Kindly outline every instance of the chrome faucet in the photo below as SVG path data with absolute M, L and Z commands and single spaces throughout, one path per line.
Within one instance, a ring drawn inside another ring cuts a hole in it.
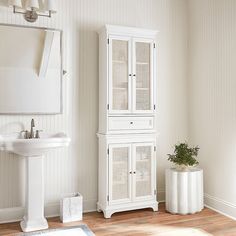
M 40 137 L 39 133 L 43 131 L 41 130 L 36 130 L 36 132 L 34 132 L 35 123 L 34 119 L 31 120 L 31 124 L 30 133 L 28 130 L 24 130 L 20 132 L 23 133 L 25 133 L 24 138 L 25 139 L 35 139 L 33 138 L 39 139 Z
M 34 137 L 34 131 L 35 123 L 33 118 L 31 121 L 31 127 L 29 137 L 31 139 L 35 138 Z

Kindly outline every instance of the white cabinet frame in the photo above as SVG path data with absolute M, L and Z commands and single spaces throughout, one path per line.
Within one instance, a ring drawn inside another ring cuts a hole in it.
M 158 31 L 154 30 L 136 28 L 110 25 L 105 25 L 99 32 L 99 130 L 97 134 L 99 141 L 99 180 L 97 210 L 103 212 L 105 218 L 110 218 L 113 213 L 137 209 L 150 208 L 157 212 L 158 208 L 156 186 L 156 153 L 154 149 L 156 145 L 157 134 L 156 129 L 156 95 L 157 91 L 156 84 L 156 50 L 156 38 Z M 150 146 L 151 150 L 139 150 L 140 155 L 151 155 L 151 170 L 149 164 L 140 164 L 139 169 L 139 180 L 141 180 L 137 186 L 140 192 L 137 192 L 136 185 L 137 178 L 135 173 L 137 165 L 136 160 L 136 148 L 140 146 Z M 140 69 L 138 72 L 139 88 L 138 93 L 140 97 L 138 103 L 139 107 L 136 108 L 136 72 L 136 43 L 148 43 L 150 46 L 150 60 L 148 61 L 147 54 L 147 45 L 137 44 L 143 52 L 138 50 L 140 57 L 139 61 Z M 126 163 L 122 164 L 126 171 L 130 173 L 124 173 L 122 168 L 119 163 L 123 156 L 127 156 L 127 152 L 123 153 L 118 151 L 115 155 L 122 156 L 118 160 L 117 167 L 113 166 L 113 149 L 123 147 L 127 147 L 129 151 L 128 164 L 128 170 Z M 116 56 L 112 55 L 115 40 L 122 40 L 127 42 L 127 45 L 116 41 Z M 116 173 L 117 178 L 113 178 L 113 167 L 118 169 Z M 113 192 L 113 180 L 118 184 L 122 184 L 121 189 L 117 184 Z M 117 73 L 113 79 L 113 65 L 116 66 Z M 146 69 L 141 67 L 149 65 L 149 76 Z M 125 63 L 125 68 L 114 63 Z M 116 93 L 115 98 L 119 99 L 114 102 L 113 99 L 114 92 Z M 149 101 L 145 100 L 149 94 L 151 96 Z M 149 110 L 147 105 L 151 105 Z M 113 91 L 113 82 L 115 86 Z M 145 175 L 147 178 L 142 179 Z M 146 184 L 150 185 L 150 189 Z

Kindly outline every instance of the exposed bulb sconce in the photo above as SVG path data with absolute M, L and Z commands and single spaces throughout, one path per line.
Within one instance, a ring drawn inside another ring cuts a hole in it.
M 55 0 L 8 0 L 8 5 L 12 7 L 13 7 L 13 13 L 17 14 L 21 14 L 24 16 L 25 20 L 32 23 L 36 21 L 37 20 L 39 16 L 46 17 L 51 17 L 53 13 L 55 13 L 57 12 L 56 7 Z

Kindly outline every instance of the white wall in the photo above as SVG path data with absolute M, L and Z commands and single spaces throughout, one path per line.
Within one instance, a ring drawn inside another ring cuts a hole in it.
M 191 142 L 200 146 L 200 162 L 204 170 L 205 188 L 205 203 L 211 207 L 230 215 L 236 218 L 236 186 L 235 188 L 236 175 L 236 91 L 236 0 L 189 0 L 189 91 L 188 96 L 190 100 L 189 105 L 189 110 L 190 132 Z
M 186 0 L 72 0 L 58 0 L 59 8 L 58 12 L 52 19 L 42 18 L 34 25 L 60 28 L 64 30 L 64 64 L 68 73 L 64 82 L 64 114 L 53 116 L 34 116 L 38 128 L 47 131 L 64 131 L 72 137 L 72 142 L 69 149 L 57 150 L 50 153 L 45 157 L 46 209 L 47 215 L 58 214 L 58 200 L 62 194 L 79 191 L 84 195 L 85 210 L 94 210 L 97 197 L 97 144 L 96 133 L 98 126 L 98 37 L 96 31 L 106 23 L 141 27 L 159 30 L 158 45 L 158 129 L 160 133 L 158 149 L 158 193 L 160 201 L 164 199 L 164 169 L 168 166 L 165 154 L 171 151 L 175 142 L 188 139 L 187 120 L 186 78 L 187 64 L 187 9 Z M 24 186 L 24 160 L 11 154 L 0 153 L 0 221 L 12 220 L 22 217 L 23 212 Z M 29 127 L 31 116 L 0 116 L 0 133 L 21 130 Z M 0 23 L 27 24 L 21 16 L 13 15 L 9 8 L 0 7 Z

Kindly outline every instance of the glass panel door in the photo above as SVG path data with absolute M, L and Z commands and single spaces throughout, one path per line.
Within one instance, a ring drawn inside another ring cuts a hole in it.
M 154 196 L 154 184 L 155 180 L 153 179 L 154 177 L 155 164 L 154 161 L 154 145 L 151 143 L 145 143 L 141 144 L 134 144 L 133 149 L 135 161 L 134 159 L 134 168 L 135 172 L 134 179 L 134 198 L 137 200 L 142 199 L 153 198 Z
M 128 112 L 131 108 L 130 99 L 131 99 L 130 88 L 131 90 L 130 83 L 130 65 L 131 67 L 130 58 L 130 38 L 117 37 L 111 39 L 110 47 L 110 64 L 109 68 L 110 70 L 109 74 L 112 79 L 110 79 L 110 95 L 111 113 L 124 113 Z
M 109 168 L 110 172 L 109 173 L 109 190 L 110 204 L 120 203 L 127 202 L 131 201 L 131 151 L 131 145 L 127 144 L 114 144 L 109 146 Z
M 145 112 L 149 112 L 154 109 L 153 108 L 153 42 L 147 40 L 147 41 L 134 40 L 134 60 L 133 64 L 134 72 L 133 77 L 134 85 L 133 90 L 134 88 L 134 101 L 133 105 L 134 107 L 136 112 L 141 113 Z

